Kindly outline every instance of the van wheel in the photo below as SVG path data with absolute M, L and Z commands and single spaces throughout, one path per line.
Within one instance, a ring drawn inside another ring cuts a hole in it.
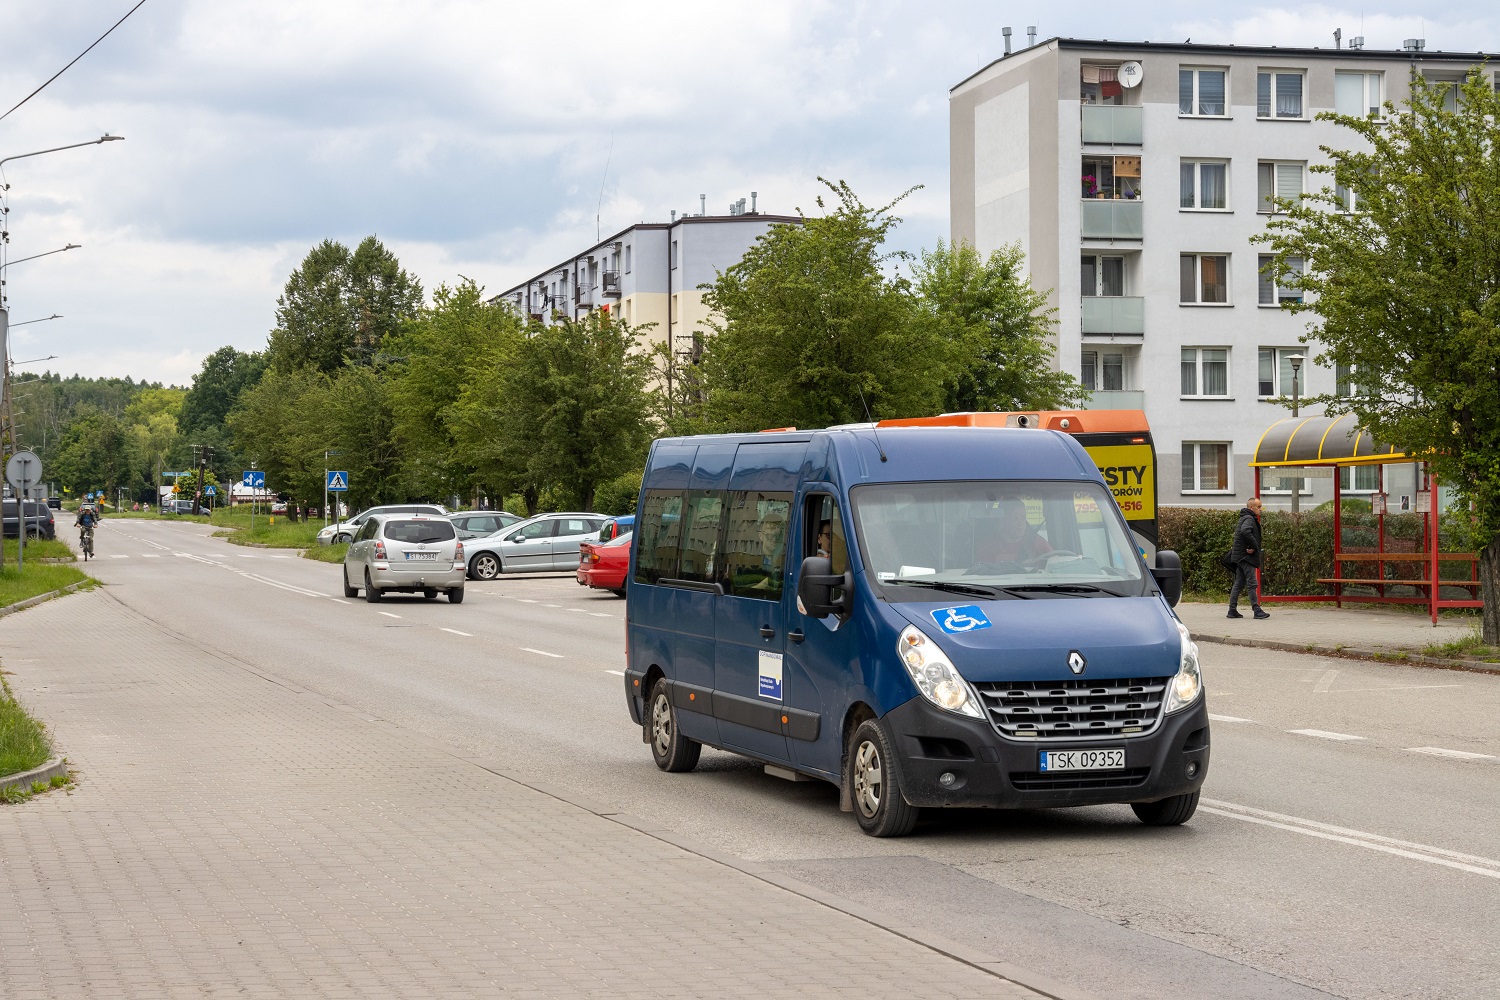
M 382 595 L 379 589 L 373 586 L 369 570 L 367 568 L 364 575 L 364 580 L 365 598 L 368 603 L 378 603 L 381 599 Z
M 1132 808 L 1139 820 L 1148 826 L 1172 826 L 1184 824 L 1194 813 L 1201 793 L 1195 792 L 1174 796 L 1154 802 L 1132 803 Z
M 358 596 L 359 592 L 358 588 L 351 586 L 348 580 L 347 573 L 347 565 L 343 569 L 343 593 L 346 598 L 353 598 Z
M 921 811 L 906 802 L 902 795 L 899 773 L 892 741 L 879 721 L 871 719 L 862 723 L 856 730 L 851 740 L 845 779 L 851 790 L 856 818 L 864 833 L 877 837 L 904 836 L 913 830 Z
M 459 604 L 463 602 L 464 596 L 464 588 L 460 587 L 448 590 L 447 594 L 449 602 L 453 604 Z
M 702 747 L 700 743 L 681 734 L 677 725 L 675 708 L 671 702 L 666 678 L 659 678 L 653 687 L 650 700 L 650 725 L 652 754 L 658 767 L 666 772 L 686 772 L 695 768 L 699 760 Z

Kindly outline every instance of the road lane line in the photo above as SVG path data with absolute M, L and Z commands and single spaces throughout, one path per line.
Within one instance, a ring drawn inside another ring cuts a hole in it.
M 554 608 L 561 608 L 561 606 L 553 604 L 544 604 L 543 607 Z
M 522 603 L 530 603 L 534 604 L 539 602 L 529 599 L 516 599 Z
M 125 559 L 130 557 L 126 554 L 111 554 L 109 558 L 120 559 Z
M 1495 759 L 1494 755 L 1432 747 L 1415 747 L 1406 749 L 1411 752 L 1458 759 Z
M 159 558 L 161 557 L 159 553 L 146 553 L 141 556 L 144 558 Z
M 342 598 L 335 597 L 331 597 L 327 599 L 343 604 L 348 604 L 352 602 Z
M 472 634 L 449 628 L 441 627 L 440 630 L 453 634 L 465 637 L 473 637 Z
M 396 618 L 401 618 L 402 616 L 392 613 L 384 611 L 378 612 L 378 614 L 389 617 Z
M 1337 741 L 1357 741 L 1366 739 L 1361 736 L 1338 733 L 1313 729 L 1287 730 L 1288 733 Z
M 545 651 L 528 647 L 520 647 L 521 650 L 553 658 L 565 658 L 563 654 L 559 654 Z
M 1325 672 L 1317 682 L 1313 690 L 1314 693 L 1327 693 L 1331 687 L 1339 672 L 1337 669 L 1330 669 Z
M 257 556 L 253 554 L 245 553 L 237 553 L 236 556 L 243 559 L 250 559 L 257 558 Z
M 622 677 L 625 676 L 624 671 L 610 669 L 606 669 L 604 672 L 618 676 Z
M 590 612 L 589 615 L 597 617 L 608 617 L 612 618 L 616 616 L 606 613 Z
M 1232 716 L 1209 713 L 1208 718 L 1212 721 L 1231 723 L 1250 723 L 1254 720 Z
M 1362 831 L 1217 800 L 1201 799 L 1200 808 L 1215 815 L 1354 846 L 1493 878 L 1500 879 L 1500 860 L 1471 855 L 1423 844 L 1400 840 Z

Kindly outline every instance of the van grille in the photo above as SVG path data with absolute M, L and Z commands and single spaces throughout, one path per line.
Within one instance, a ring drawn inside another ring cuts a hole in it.
M 1003 737 L 1042 740 L 1137 736 L 1152 730 L 1159 719 L 1169 677 L 1154 678 L 975 683 L 993 727 Z
M 1019 790 L 1078 790 L 1131 787 L 1143 784 L 1149 776 L 1150 767 L 1138 767 L 1113 772 L 1091 773 L 1075 773 L 1013 772 L 1009 775 L 1012 785 Z

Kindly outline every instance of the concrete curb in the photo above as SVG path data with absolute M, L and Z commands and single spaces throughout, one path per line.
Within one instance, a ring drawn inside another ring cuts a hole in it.
M 0 778 L 0 794 L 16 786 L 29 790 L 33 782 L 38 781 L 49 782 L 54 776 L 65 776 L 69 770 L 66 760 L 61 758 L 54 758 L 40 766 L 27 771 Z
M 1394 652 L 1369 648 L 1345 646 L 1329 646 L 1318 644 L 1301 644 L 1274 640 L 1228 637 L 1197 633 L 1193 637 L 1195 641 L 1269 649 L 1308 654 L 1366 660 L 1403 665 L 1414 665 L 1489 674 L 1500 674 L 1500 665 L 1428 656 L 1424 654 L 1405 652 Z
M 75 591 L 80 587 L 92 581 L 80 581 L 60 589 L 31 597 L 4 607 L 0 609 L 0 618 Z
M 661 825 L 581 799 L 558 787 L 527 780 L 517 773 L 472 757 L 455 754 L 460 759 L 506 780 L 511 781 L 587 812 L 794 894 L 881 929 L 976 969 L 1031 990 L 1052 1000 L 1098 1000 L 1095 996 L 919 928 L 903 924 L 898 918 L 863 906 L 781 873 L 768 866 L 721 852 L 681 836 Z

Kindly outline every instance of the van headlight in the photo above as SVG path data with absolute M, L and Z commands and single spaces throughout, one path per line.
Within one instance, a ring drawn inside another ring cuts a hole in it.
M 976 718 L 984 716 L 967 684 L 946 656 L 928 636 L 914 626 L 907 626 L 900 635 L 897 646 L 898 656 L 917 688 L 926 699 L 945 710 Z
M 1201 695 L 1203 688 L 1197 645 L 1192 640 L 1188 629 L 1179 621 L 1177 625 L 1180 637 L 1180 661 L 1179 670 L 1167 687 L 1165 709 L 1165 714 L 1169 714 L 1189 706 Z

